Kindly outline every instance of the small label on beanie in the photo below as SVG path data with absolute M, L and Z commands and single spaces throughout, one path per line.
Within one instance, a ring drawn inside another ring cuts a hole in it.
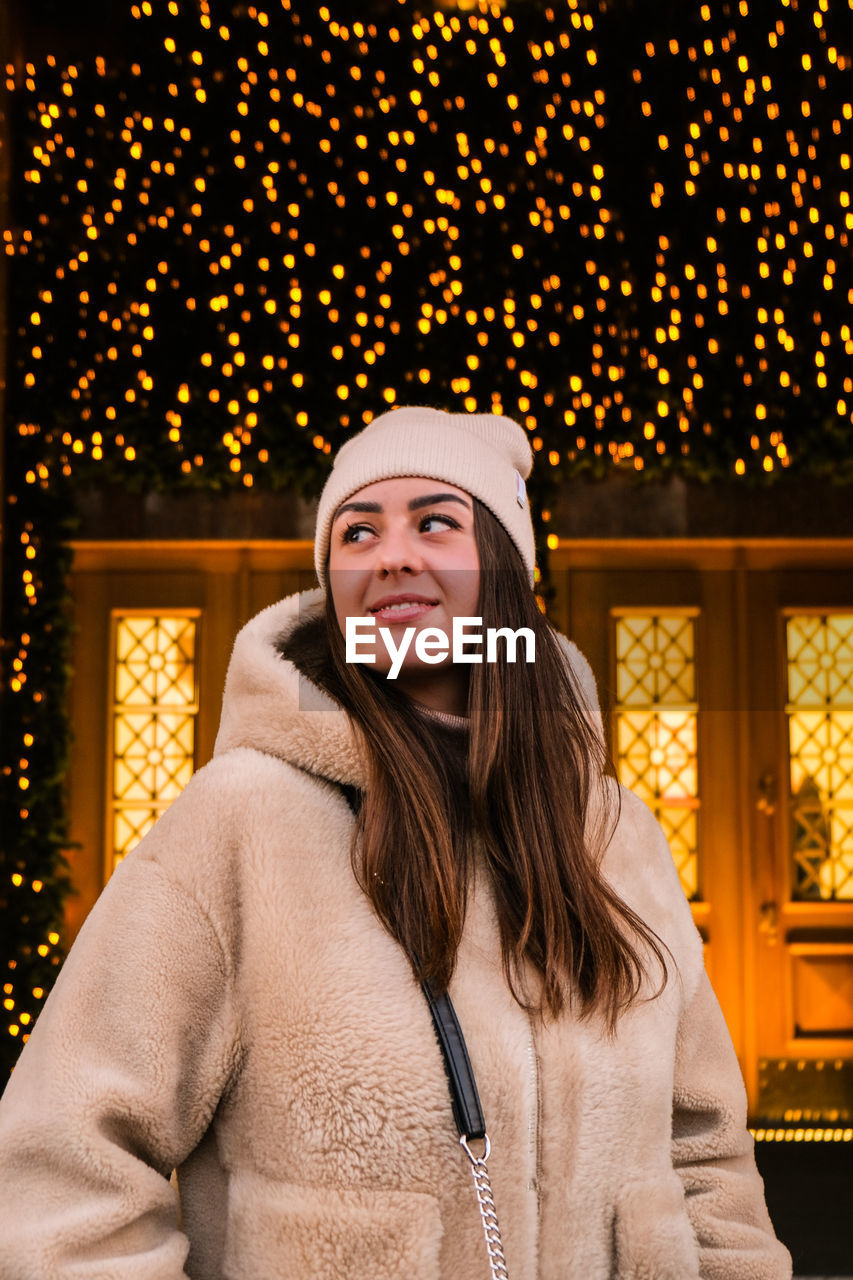
M 516 469 L 515 473 L 517 490 L 516 494 L 518 505 L 523 509 L 526 502 L 526 489 L 525 482 L 520 473 Z

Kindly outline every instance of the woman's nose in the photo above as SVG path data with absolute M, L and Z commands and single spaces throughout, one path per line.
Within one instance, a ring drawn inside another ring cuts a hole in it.
M 388 530 L 377 547 L 376 567 L 378 571 L 385 573 L 401 572 L 410 573 L 420 572 L 423 567 L 422 552 L 417 540 L 412 538 L 405 530 Z

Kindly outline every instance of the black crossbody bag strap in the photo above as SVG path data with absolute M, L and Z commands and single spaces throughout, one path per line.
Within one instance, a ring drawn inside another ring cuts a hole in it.
M 487 1167 L 491 1147 L 474 1075 L 463 1034 L 448 992 L 436 997 L 427 979 L 421 986 L 430 1011 L 443 1059 L 448 1082 L 452 1109 L 461 1145 L 469 1159 L 482 1223 L 492 1280 L 509 1280 L 498 1220 Z M 343 784 L 341 789 L 353 813 L 358 814 L 361 798 L 360 792 L 356 788 Z M 471 1150 L 469 1142 L 484 1141 L 484 1152 L 479 1157 Z
M 464 1039 L 452 1001 L 446 992 L 437 998 L 426 979 L 421 985 L 430 1010 L 442 1054 L 450 1088 L 451 1101 L 454 1117 L 460 1137 L 470 1140 L 483 1140 L 486 1135 L 486 1125 L 473 1072 Z
M 445 1065 L 453 1114 L 460 1137 L 459 1141 L 469 1159 L 481 1218 L 492 1280 L 508 1280 L 508 1271 L 504 1254 L 500 1229 L 487 1166 L 491 1148 L 474 1075 L 463 1034 L 449 994 L 437 997 L 426 979 L 421 985 L 428 1004 Z M 483 1153 L 479 1156 L 471 1149 L 470 1142 L 478 1140 L 484 1143 Z

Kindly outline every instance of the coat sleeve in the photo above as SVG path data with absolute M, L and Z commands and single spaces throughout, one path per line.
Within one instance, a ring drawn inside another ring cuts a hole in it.
M 791 1256 L 776 1238 L 766 1209 L 763 1184 L 754 1162 L 753 1141 L 747 1129 L 746 1096 L 737 1060 L 721 1011 L 704 969 L 697 989 L 681 1019 L 676 1046 L 673 1109 L 673 1164 L 683 1183 L 687 1210 L 699 1245 L 701 1280 L 790 1280 Z
M 201 1140 L 234 1069 L 238 1046 L 229 966 L 216 929 L 193 896 L 158 862 L 132 854 L 117 870 L 81 931 L 0 1101 L 0 1280 L 176 1280 L 184 1275 L 189 1245 L 178 1224 L 177 1196 L 169 1177 Z

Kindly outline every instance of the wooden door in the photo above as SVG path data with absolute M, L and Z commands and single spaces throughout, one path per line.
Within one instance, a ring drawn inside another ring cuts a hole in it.
M 695 548 L 669 549 L 650 568 L 647 557 L 622 553 L 622 569 L 596 565 L 592 552 L 571 556 L 571 567 L 556 573 L 558 620 L 587 656 L 597 677 L 611 754 L 622 780 L 645 800 L 661 820 L 705 947 L 706 963 L 743 1063 L 747 1037 L 742 955 L 744 868 L 736 852 L 743 842 L 742 815 L 738 802 L 739 757 L 743 747 L 737 707 L 738 649 L 732 641 L 737 625 L 733 574 L 696 555 Z
M 598 679 L 602 702 L 609 711 L 610 748 L 621 777 L 651 805 L 664 826 L 706 948 L 706 962 L 745 1074 L 752 1117 L 781 1125 L 830 1127 L 849 1123 L 853 1109 L 853 571 L 846 567 L 779 570 L 766 549 L 688 546 L 600 548 L 576 545 L 556 558 L 557 619 L 588 656 Z
M 753 890 L 749 907 L 754 937 L 754 1027 L 759 1113 L 789 1124 L 830 1126 L 849 1123 L 853 1106 L 853 716 L 853 572 L 793 571 L 749 574 L 747 635 L 751 723 L 748 789 L 752 793 Z

